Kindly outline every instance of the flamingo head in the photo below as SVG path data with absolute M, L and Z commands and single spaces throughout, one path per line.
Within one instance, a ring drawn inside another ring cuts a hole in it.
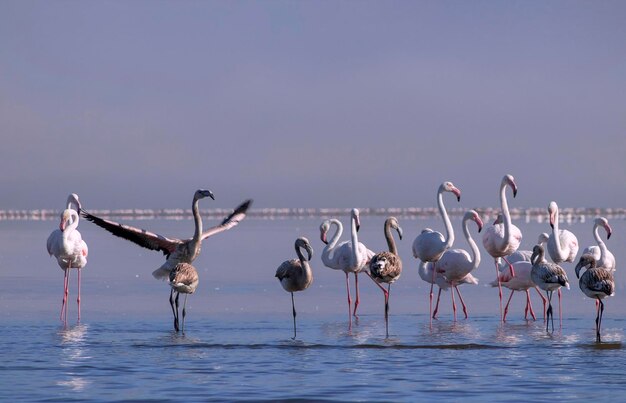
M 360 227 L 360 213 L 358 209 L 357 208 L 353 208 L 351 211 L 351 217 L 354 221 L 357 232 L 359 231 Z
M 196 191 L 194 195 L 194 201 L 196 201 L 204 198 L 209 197 L 214 200 L 215 200 L 214 194 L 209 190 L 201 189 L 200 189 Z
M 612 233 L 612 229 L 608 222 L 608 220 L 604 217 L 600 217 L 595 219 L 595 225 L 604 227 L 607 233 L 607 240 L 611 238 L 610 237 Z
M 544 253 L 544 249 L 542 245 L 538 244 L 533 247 L 532 255 L 530 260 L 532 265 L 539 263 L 543 261 Z
M 552 201 L 551 200 L 548 207 L 549 221 L 551 228 L 554 228 L 556 217 L 558 213 L 558 206 L 556 202 Z
M 392 216 L 393 217 L 389 217 L 386 221 L 386 224 L 389 223 L 389 226 L 397 231 L 398 235 L 400 240 L 402 240 L 403 235 L 403 231 L 401 227 L 399 225 L 397 218 Z
M 313 254 L 313 250 L 307 238 L 303 237 L 299 237 L 296 241 L 295 245 L 296 249 L 297 250 L 301 248 L 305 249 L 307 253 L 308 257 L 306 260 L 309 261 L 311 260 Z
M 513 176 L 509 174 L 508 174 L 503 177 L 502 184 L 502 186 L 510 186 L 513 192 L 513 197 L 516 197 L 517 193 L 517 186 L 516 184 Z
M 60 231 L 65 231 L 69 222 L 70 222 L 72 218 L 72 214 L 73 210 L 69 209 L 65 209 L 61 215 L 61 220 L 59 226 Z
M 483 227 L 483 222 L 478 213 L 474 210 L 471 210 L 466 213 L 467 218 L 472 220 L 477 224 L 478 228 L 478 232 L 480 233 Z
M 327 235 L 328 230 L 329 232 L 330 226 L 330 222 L 329 220 L 325 220 L 320 226 L 320 238 L 323 243 L 327 245 L 328 244 Z
M 458 202 L 459 200 L 460 202 L 461 195 L 461 191 L 457 187 L 456 188 L 452 182 L 446 181 L 441 184 L 439 192 L 440 191 L 441 192 L 445 191 L 453 193 L 456 197 Z
M 81 211 L 81 204 L 78 196 L 76 193 L 72 193 L 68 196 L 67 201 L 67 206 L 68 210 L 70 207 L 75 206 L 77 211 Z
M 595 268 L 596 267 L 596 263 L 595 259 L 592 254 L 586 254 L 582 255 L 578 263 L 575 268 L 575 273 L 577 278 L 580 278 L 579 272 L 583 267 L 587 269 Z
M 538 244 L 542 245 L 544 244 L 548 241 L 549 237 L 549 236 L 546 232 L 542 233 L 538 236 Z

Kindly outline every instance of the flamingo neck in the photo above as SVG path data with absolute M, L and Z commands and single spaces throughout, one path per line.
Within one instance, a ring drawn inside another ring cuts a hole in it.
M 79 217 L 77 213 L 73 210 L 71 210 L 71 215 L 69 224 L 66 226 L 64 231 L 63 232 L 63 236 L 66 237 L 77 229 L 79 222 Z
M 445 239 L 445 248 L 448 249 L 453 245 L 455 237 L 454 236 L 454 231 L 450 220 L 444 205 L 443 198 L 443 191 L 444 190 L 440 189 L 437 196 L 437 200 L 438 208 L 443 220 L 446 234 Z
M 511 243 L 512 235 L 510 229 L 512 224 L 506 194 L 507 183 L 503 183 L 500 189 L 500 196 L 501 206 L 503 217 L 504 236 L 503 237 L 503 245 L 507 245 Z
M 202 219 L 199 210 L 199 200 L 195 198 L 192 204 L 192 211 L 194 219 L 195 227 L 194 234 L 189 246 L 190 248 L 190 253 L 193 258 L 199 253 L 201 244 L 201 238 L 203 226 L 202 223 Z
M 339 220 L 335 219 L 331 219 L 330 224 L 336 226 L 336 230 L 330 241 L 328 245 L 326 245 L 323 251 L 322 256 L 322 260 L 325 265 L 328 265 L 332 263 L 331 255 L 342 234 L 343 230 L 343 226 Z
M 554 244 L 557 254 L 561 260 L 565 260 L 567 256 L 564 255 L 564 252 L 561 246 L 560 236 L 559 221 L 559 209 L 555 209 L 553 214 L 552 233 L 554 240 Z
M 351 221 L 351 236 L 352 246 L 351 265 L 355 267 L 358 263 L 359 259 L 358 249 L 359 251 L 359 246 L 358 235 L 356 225 L 356 218 L 352 216 Z
M 389 222 L 385 222 L 384 230 L 385 236 L 389 251 L 390 252 L 396 255 L 398 254 L 396 244 L 391 231 L 391 225 Z
M 472 254 L 472 270 L 477 269 L 480 264 L 481 258 L 479 249 L 476 243 L 472 237 L 468 227 L 468 223 L 469 219 L 463 219 L 463 232 L 466 239 L 470 247 Z
M 594 232 L 594 237 L 597 243 L 600 250 L 600 261 L 603 262 L 605 261 L 606 252 L 608 251 L 606 245 L 601 238 L 599 232 L 599 225 L 595 223 L 593 234 Z
M 305 258 L 301 247 L 296 246 L 296 252 L 299 260 L 301 264 L 301 269 L 305 274 L 310 275 L 311 273 L 311 269 L 308 260 Z

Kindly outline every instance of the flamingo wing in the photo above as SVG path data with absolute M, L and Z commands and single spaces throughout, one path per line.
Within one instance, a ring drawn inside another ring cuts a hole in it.
M 93 215 L 81 209 L 81 215 L 87 220 L 108 231 L 114 235 L 130 241 L 142 247 L 153 250 L 163 252 L 164 255 L 168 256 L 175 251 L 177 246 L 183 242 L 178 239 L 171 239 L 152 232 L 116 222 L 111 220 L 107 220 Z
M 207 230 L 202 233 L 201 239 L 203 240 L 209 237 L 219 233 L 227 230 L 237 225 L 246 217 L 246 213 L 253 200 L 249 199 L 236 208 L 231 214 L 222 221 L 222 223 Z

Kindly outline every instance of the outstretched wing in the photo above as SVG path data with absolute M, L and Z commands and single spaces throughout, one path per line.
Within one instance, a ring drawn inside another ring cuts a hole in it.
M 81 210 L 82 217 L 91 222 L 117 236 L 125 239 L 145 248 L 157 251 L 161 251 L 164 255 L 169 256 L 182 241 L 178 239 L 171 239 L 152 232 L 98 217 L 91 214 L 82 209 Z
M 234 210 L 234 212 L 232 213 L 222 221 L 222 223 L 207 230 L 203 232 L 201 239 L 203 240 L 218 233 L 222 232 L 231 228 L 239 224 L 245 217 L 246 213 L 252 202 L 252 200 L 248 199 Z

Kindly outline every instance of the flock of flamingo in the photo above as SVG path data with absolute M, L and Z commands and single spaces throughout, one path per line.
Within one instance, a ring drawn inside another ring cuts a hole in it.
M 47 241 L 47 249 L 50 255 L 55 257 L 64 274 L 64 290 L 60 319 L 67 322 L 70 269 L 78 269 L 78 318 L 80 322 L 80 272 L 87 262 L 88 248 L 77 229 L 80 216 L 115 235 L 149 249 L 163 252 L 166 262 L 152 273 L 155 278 L 168 280 L 170 287 L 170 303 L 174 319 L 174 330 L 184 332 L 187 296 L 195 292 L 199 281 L 198 273 L 192 264 L 200 253 L 202 241 L 209 237 L 234 227 L 244 219 L 253 200 L 246 200 L 219 224 L 204 231 L 198 205 L 199 200 L 208 197 L 215 199 L 212 191 L 200 189 L 195 192 L 192 203 L 195 231 L 190 239 L 169 238 L 149 231 L 97 217 L 82 209 L 78 196 L 72 193 L 68 198 L 66 209 L 62 212 L 59 228 L 51 233 Z M 570 287 L 567 274 L 560 264 L 575 261 L 579 248 L 576 236 L 570 231 L 559 228 L 559 210 L 556 202 L 550 202 L 548 209 L 551 232 L 539 234 L 537 243 L 532 250 L 518 250 L 522 237 L 521 230 L 511 222 L 506 192 L 509 188 L 515 198 L 518 188 L 512 175 L 505 175 L 500 183 L 499 194 L 501 213 L 494 222 L 485 229 L 482 238 L 483 247 L 494 260 L 496 279 L 490 284 L 498 288 L 501 321 L 505 321 L 513 294 L 516 290 L 526 294 L 525 318 L 537 319 L 530 300 L 530 290 L 534 288 L 542 299 L 546 332 L 554 331 L 552 293 L 557 291 L 561 319 L 561 287 Z M 480 234 L 484 225 L 478 213 L 472 209 L 466 212 L 462 221 L 462 231 L 471 251 L 453 247 L 455 239 L 452 225 L 445 208 L 443 198 L 445 193 L 452 193 L 460 201 L 461 191 L 447 180 L 437 190 L 437 204 L 445 229 L 445 235 L 426 227 L 415 239 L 412 246 L 413 256 L 419 260 L 419 276 L 430 285 L 429 302 L 430 321 L 437 316 L 441 291 L 450 289 L 455 321 L 456 317 L 455 291 L 459 298 L 465 317 L 468 317 L 467 308 L 458 286 L 462 284 L 478 284 L 472 273 L 480 264 L 480 251 L 470 232 L 470 221 L 474 222 Z M 402 239 L 403 232 L 395 216 L 385 219 L 384 234 L 389 250 L 375 253 L 358 240 L 360 224 L 359 209 L 353 208 L 350 219 L 350 239 L 339 243 L 344 227 L 338 219 L 325 219 L 320 226 L 320 238 L 324 245 L 321 257 L 323 264 L 332 269 L 343 271 L 345 275 L 350 327 L 359 307 L 358 275 L 362 273 L 371 278 L 384 294 L 385 331 L 389 336 L 389 298 L 391 285 L 401 276 L 402 267 L 392 230 Z M 575 269 L 581 291 L 588 297 L 596 301 L 596 341 L 601 342 L 601 324 L 604 308 L 603 299 L 614 294 L 615 258 L 599 235 L 599 228 L 604 228 L 608 240 L 613 232 L 605 217 L 594 219 L 593 234 L 597 244 L 584 249 Z M 314 250 L 306 237 L 300 237 L 295 240 L 296 259 L 286 260 L 277 269 L 275 275 L 285 291 L 291 294 L 293 322 L 293 339 L 297 337 L 294 293 L 308 288 L 314 282 L 310 262 Z M 350 274 L 354 275 L 356 296 L 352 306 L 349 279 Z M 182 311 L 182 325 L 179 320 L 179 293 L 185 294 Z M 503 308 L 503 287 L 512 290 Z M 433 310 L 433 289 L 436 284 L 440 290 Z M 553 261 L 548 263 L 546 255 Z

